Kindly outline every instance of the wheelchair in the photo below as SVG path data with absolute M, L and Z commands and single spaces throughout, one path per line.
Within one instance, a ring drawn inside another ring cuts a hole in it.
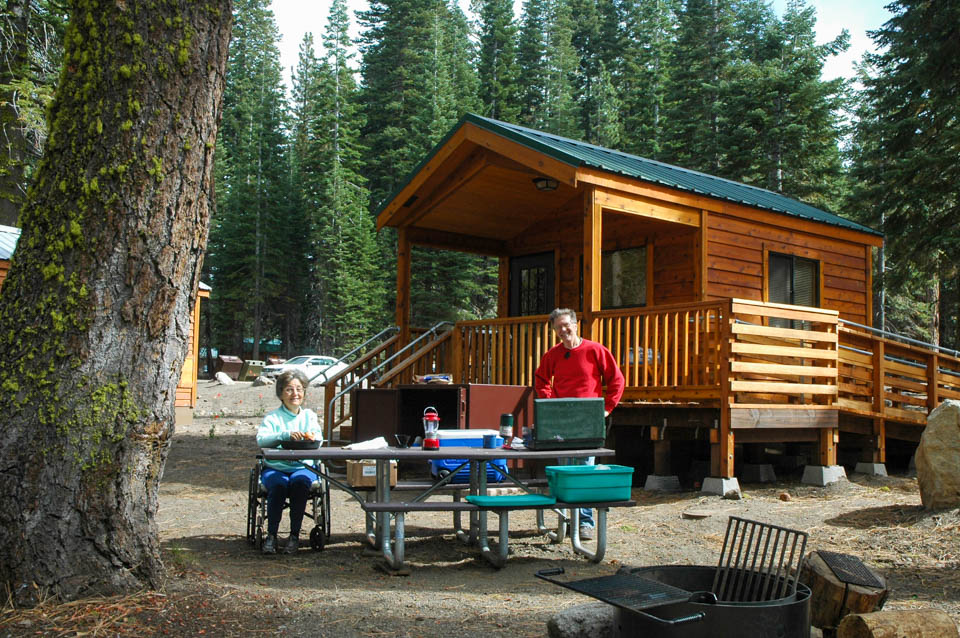
M 261 473 L 265 467 L 263 458 L 258 455 L 256 464 L 250 471 L 248 494 L 248 502 L 246 536 L 248 541 L 259 551 L 262 547 L 266 533 L 265 529 L 267 521 L 267 490 L 260 480 Z M 322 551 L 330 536 L 331 526 L 329 484 L 319 477 L 312 482 L 304 517 L 313 519 L 314 525 L 309 535 L 310 547 L 316 551 Z M 284 509 L 288 509 L 289 503 L 284 503 Z

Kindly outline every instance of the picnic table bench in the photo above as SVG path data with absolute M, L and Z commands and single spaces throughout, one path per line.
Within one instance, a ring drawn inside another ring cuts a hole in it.
M 484 516 L 478 530 L 478 541 L 483 556 L 496 567 L 502 567 L 507 561 L 509 540 L 509 513 L 513 510 L 538 510 L 538 531 L 549 536 L 553 542 L 563 542 L 565 535 L 565 529 L 569 522 L 571 543 L 575 552 L 585 556 L 593 562 L 600 562 L 605 554 L 606 544 L 606 520 L 607 510 L 612 507 L 631 507 L 636 505 L 635 501 L 603 501 L 583 503 L 564 503 L 543 495 L 526 494 L 522 495 L 486 496 L 486 500 L 480 503 L 457 501 L 428 501 L 410 502 L 398 501 L 363 503 L 362 507 L 368 514 L 387 513 L 393 516 L 395 530 L 392 549 L 384 549 L 384 558 L 395 568 L 400 568 L 404 563 L 405 514 L 413 512 L 453 512 L 458 515 L 464 512 L 472 513 L 493 512 L 499 516 L 499 531 L 496 549 L 492 549 Z M 579 508 L 598 509 L 596 547 L 593 551 L 584 547 L 579 536 Z M 543 513 L 547 510 L 556 510 L 560 518 L 557 532 L 547 529 L 544 524 Z M 383 547 L 389 546 L 389 529 Z M 572 522 L 569 516 L 564 510 L 572 511 Z

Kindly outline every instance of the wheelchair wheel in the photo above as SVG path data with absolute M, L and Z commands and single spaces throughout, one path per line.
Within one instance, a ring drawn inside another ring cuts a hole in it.
M 325 541 L 323 529 L 319 525 L 312 527 L 309 537 L 311 548 L 316 551 L 322 551 L 324 548 Z
M 259 495 L 259 467 L 255 467 L 251 469 L 249 482 L 248 495 L 248 501 L 247 524 L 246 535 L 248 542 L 254 543 L 256 539 Z

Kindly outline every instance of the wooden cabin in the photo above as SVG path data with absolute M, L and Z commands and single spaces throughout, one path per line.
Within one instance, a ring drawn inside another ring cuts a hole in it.
M 861 461 L 883 463 L 888 435 L 917 441 L 929 409 L 945 396 L 958 397 L 958 360 L 878 336 L 871 331 L 871 252 L 882 245 L 881 233 L 778 193 L 479 116 L 467 114 L 378 212 L 377 225 L 398 230 L 397 317 L 401 344 L 409 339 L 411 247 L 415 245 L 495 256 L 499 261 L 498 315 L 493 319 L 458 322 L 454 330 L 381 376 L 381 384 L 433 369 L 452 372 L 455 382 L 531 385 L 539 359 L 556 341 L 545 315 L 556 306 L 578 310 L 582 335 L 607 345 L 617 358 L 628 383 L 622 405 L 613 413 L 618 451 L 642 439 L 652 451 L 655 474 L 675 474 L 680 449 L 709 448 L 710 476 L 733 478 L 735 449 L 742 457 L 752 444 L 808 443 L 814 465 L 835 466 L 841 433 L 854 444 Z
M 175 408 L 177 423 L 191 422 L 192 418 L 192 411 L 196 404 L 198 373 L 198 363 L 197 359 L 199 336 L 200 305 L 201 299 L 210 297 L 210 287 L 201 282 L 192 312 L 188 349 L 176 391 Z M 20 235 L 20 229 L 15 227 L 0 226 L 0 286 L 2 286 L 10 267 L 10 263 Z

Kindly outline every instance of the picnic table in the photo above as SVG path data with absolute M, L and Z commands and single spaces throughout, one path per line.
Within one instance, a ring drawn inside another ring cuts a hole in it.
M 563 542 L 569 523 L 571 543 L 575 552 L 595 562 L 602 560 L 606 546 L 606 517 L 608 508 L 636 505 L 633 501 L 622 501 L 572 504 L 552 501 L 535 491 L 542 480 L 519 478 L 491 462 L 497 460 L 552 460 L 589 457 L 610 457 L 615 451 L 605 448 L 594 448 L 563 450 L 542 450 L 445 446 L 435 450 L 389 447 L 370 450 L 357 450 L 329 447 L 306 450 L 260 449 L 265 459 L 292 461 L 310 459 L 324 461 L 375 460 L 376 464 L 376 485 L 372 490 L 354 487 L 320 467 L 311 469 L 335 487 L 346 492 L 358 502 L 366 515 L 368 541 L 381 550 L 387 565 L 396 570 L 404 568 L 405 514 L 409 512 L 445 511 L 454 513 L 457 538 L 468 543 L 478 545 L 483 556 L 495 566 L 502 567 L 508 557 L 509 513 L 513 510 L 538 510 L 538 528 L 554 542 Z M 447 476 L 432 483 L 416 482 L 390 488 L 390 461 L 427 461 L 458 458 L 462 463 Z M 582 506 L 597 509 L 596 546 L 593 550 L 584 547 L 579 536 L 579 510 Z M 495 485 L 518 487 L 523 493 L 509 496 L 488 496 L 488 465 L 501 475 L 502 480 Z M 491 546 L 487 528 L 487 515 L 492 511 L 500 517 L 499 534 L 496 546 Z M 543 522 L 544 510 L 555 510 L 560 517 L 557 531 L 548 530 Z M 469 464 L 470 483 L 466 486 L 453 483 L 459 471 Z M 472 502 L 462 502 L 458 496 L 464 487 L 474 496 L 487 496 Z M 455 497 L 450 501 L 428 501 L 429 496 L 452 491 Z M 463 511 L 470 514 L 470 532 L 460 529 L 459 516 Z M 409 496 L 401 501 L 391 498 L 394 492 Z

